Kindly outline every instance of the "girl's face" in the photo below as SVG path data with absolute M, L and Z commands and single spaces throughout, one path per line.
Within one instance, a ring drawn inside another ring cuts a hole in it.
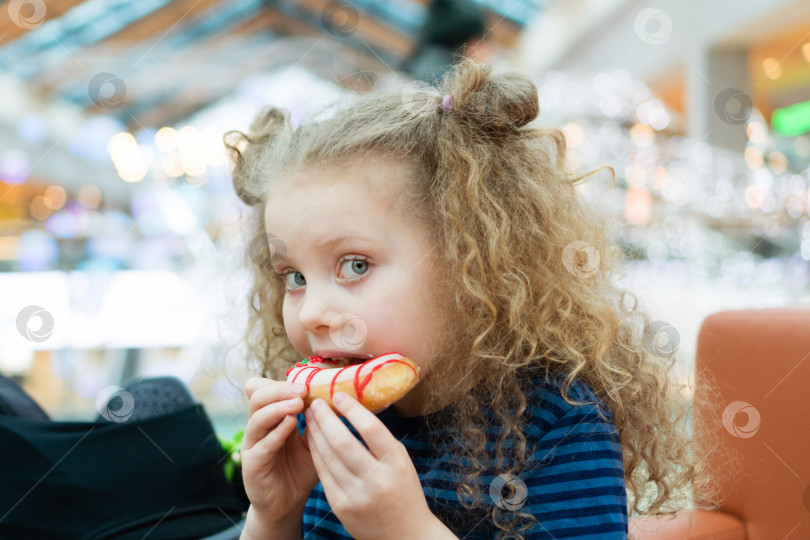
M 433 357 L 440 349 L 441 314 L 435 305 L 434 291 L 442 278 L 437 275 L 432 244 L 426 227 L 408 212 L 403 190 L 408 171 L 399 163 L 374 156 L 364 156 L 344 166 L 308 169 L 289 178 L 290 182 L 270 192 L 265 210 L 267 233 L 277 248 L 280 240 L 286 257 L 274 262 L 275 271 L 283 279 L 286 289 L 283 305 L 285 331 L 301 357 L 317 355 L 327 357 L 370 357 L 397 351 L 421 367 L 420 380 L 424 379 Z M 419 414 L 420 384 L 393 406 L 403 415 Z

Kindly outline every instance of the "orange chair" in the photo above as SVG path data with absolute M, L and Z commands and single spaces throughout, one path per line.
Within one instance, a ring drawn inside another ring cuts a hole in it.
M 696 368 L 709 370 L 720 390 L 720 421 L 718 430 L 723 451 L 711 458 L 713 470 L 717 471 L 724 500 L 719 510 L 683 512 L 676 516 L 632 518 L 630 525 L 631 538 L 638 540 L 810 540 L 810 307 L 788 307 L 721 312 L 707 317 L 701 327 L 697 343 Z M 736 454 L 737 460 L 723 459 Z

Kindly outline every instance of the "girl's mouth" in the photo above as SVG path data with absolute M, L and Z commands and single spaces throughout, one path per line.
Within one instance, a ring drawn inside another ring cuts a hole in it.
M 359 357 L 338 357 L 330 359 L 337 362 L 345 366 L 359 365 L 369 360 L 371 358 Z
M 341 367 L 347 367 L 361 364 L 373 358 L 373 356 L 368 356 L 366 357 L 323 357 L 325 361 L 329 362 Z

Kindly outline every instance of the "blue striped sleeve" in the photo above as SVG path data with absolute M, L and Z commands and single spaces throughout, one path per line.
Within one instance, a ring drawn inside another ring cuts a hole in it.
M 626 539 L 628 530 L 626 487 L 624 479 L 621 444 L 610 410 L 595 403 L 577 406 L 566 403 L 559 395 L 551 398 L 561 410 L 567 409 L 536 443 L 533 454 L 527 465 L 527 471 L 519 477 L 525 484 L 527 490 L 524 511 L 533 514 L 538 523 L 524 535 L 528 539 L 554 539 L 603 540 Z M 600 407 L 607 419 L 601 418 L 598 412 Z
M 560 381 L 538 382 L 534 401 L 528 410 L 530 420 L 524 427 L 531 453 L 524 471 L 517 477 L 482 475 L 477 479 L 491 503 L 497 504 L 507 513 L 514 511 L 529 512 L 538 522 L 522 535 L 528 540 L 544 539 L 607 540 L 626 539 L 628 523 L 621 446 L 611 411 L 588 385 L 578 380 L 571 387 L 573 400 L 594 402 L 577 406 L 567 403 L 561 396 Z M 419 418 L 401 419 L 391 412 L 380 417 L 406 447 L 417 471 L 431 509 L 443 521 L 451 518 L 450 512 L 461 507 L 455 492 L 460 479 L 451 465 L 458 460 L 458 449 L 436 448 L 426 440 L 426 434 L 412 430 Z M 328 539 L 351 540 L 331 509 L 320 482 L 313 491 L 304 511 L 302 536 L 305 540 Z M 471 519 L 450 527 L 458 537 L 470 540 L 494 538 L 497 531 L 489 519 Z M 298 416 L 298 430 L 303 434 L 305 420 L 302 414 Z M 512 483 L 515 491 L 504 490 L 506 483 Z M 351 425 L 345 422 L 355 436 L 360 437 Z M 500 484 L 501 494 L 491 491 Z M 494 445 L 496 440 L 490 439 L 487 446 Z

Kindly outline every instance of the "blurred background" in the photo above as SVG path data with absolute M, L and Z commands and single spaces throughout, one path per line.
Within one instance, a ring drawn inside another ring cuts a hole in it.
M 615 168 L 616 184 L 598 173 L 581 191 L 617 219 L 614 234 L 628 257 L 623 279 L 656 319 L 656 342 L 678 360 L 678 377 L 690 379 L 698 329 L 704 317 L 720 310 L 810 303 L 810 4 L 804 0 L 697 1 L 573 0 L 359 0 L 348 2 L 324 0 L 13 0 L 0 5 L 0 373 L 18 381 L 54 419 L 94 419 L 99 396 L 135 377 L 173 375 L 183 380 L 206 407 L 218 432 L 228 437 L 248 419 L 243 384 L 257 369 L 247 365 L 240 345 L 247 307 L 242 204 L 234 194 L 221 135 L 231 129 L 245 130 L 262 105 L 287 107 L 294 126 L 329 103 L 378 88 L 422 88 L 435 82 L 457 53 L 532 77 L 540 91 L 541 114 L 537 124 L 562 127 L 568 139 L 570 166 L 583 172 L 606 164 Z

